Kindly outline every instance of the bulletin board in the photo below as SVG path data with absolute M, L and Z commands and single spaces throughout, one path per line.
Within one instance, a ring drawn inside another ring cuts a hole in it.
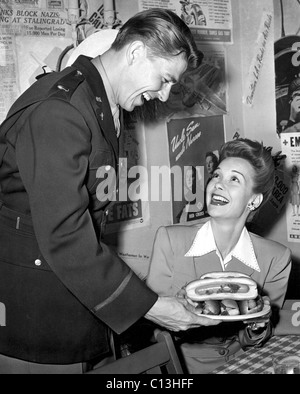
M 66 65 L 74 48 L 92 34 L 106 27 L 104 17 L 104 0 L 0 0 L 0 123 L 3 121 L 9 109 L 18 96 L 34 83 L 36 77 L 44 71 L 58 71 Z M 185 84 L 180 86 L 180 91 L 174 91 L 170 106 L 166 110 L 168 115 L 183 111 L 187 111 L 186 115 L 200 116 L 223 114 L 227 112 L 225 77 L 225 52 L 221 45 L 217 50 L 207 46 L 200 48 L 206 54 L 206 61 L 200 69 L 188 76 Z M 220 44 L 232 44 L 232 11 L 231 0 L 198 0 L 188 1 L 170 0 L 166 1 L 150 0 L 129 0 L 132 4 L 136 2 L 136 7 L 131 8 L 133 13 L 153 7 L 166 8 L 176 12 L 190 27 L 200 47 L 203 43 L 216 42 Z M 131 15 L 124 5 L 124 1 L 117 0 L 113 28 L 118 29 Z
M 103 0 L 0 0 L 0 123 L 4 120 L 9 108 L 19 95 L 35 82 L 36 76 L 43 73 L 43 69 L 47 72 L 61 70 L 67 62 L 72 50 L 86 38 L 95 32 L 105 27 Z M 122 23 L 116 16 L 114 24 L 115 29 Z

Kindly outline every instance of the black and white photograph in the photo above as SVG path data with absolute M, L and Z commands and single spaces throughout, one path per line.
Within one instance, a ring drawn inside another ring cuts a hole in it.
M 203 389 L 202 375 L 247 375 L 300 374 L 300 0 L 0 0 L 0 375 L 100 375 L 100 391 L 123 389 L 132 391 L 178 389 L 186 390 Z

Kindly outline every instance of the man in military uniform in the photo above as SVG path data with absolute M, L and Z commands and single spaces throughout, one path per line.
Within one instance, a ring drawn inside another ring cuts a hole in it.
M 71 373 L 79 373 L 82 363 L 102 359 L 110 353 L 109 328 L 120 335 L 143 316 L 160 325 L 174 331 L 185 330 L 196 326 L 218 324 L 195 315 L 184 301 L 173 298 L 161 298 L 151 291 L 110 248 L 101 241 L 102 222 L 109 205 L 96 191 L 101 180 L 97 178 L 97 170 L 103 167 L 107 173 L 117 170 L 119 124 L 118 120 L 119 106 L 129 111 L 151 99 L 167 100 L 172 86 L 188 67 L 198 67 L 202 57 L 198 52 L 190 32 L 181 19 L 171 12 L 162 10 L 150 10 L 136 15 L 124 25 L 111 49 L 102 56 L 95 59 L 80 56 L 73 66 L 59 73 L 52 73 L 40 79 L 14 104 L 0 130 L 0 300 L 6 306 L 7 316 L 6 327 L 0 328 L 0 373 Z

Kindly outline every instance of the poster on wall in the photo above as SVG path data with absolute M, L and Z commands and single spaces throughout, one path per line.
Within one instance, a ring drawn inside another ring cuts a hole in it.
M 284 168 L 283 166 L 278 166 L 280 167 L 276 168 L 275 175 L 275 185 L 272 194 L 269 201 L 268 202 L 275 210 L 278 214 L 280 214 L 286 206 L 288 204 L 290 193 L 290 181 L 287 179 Z
M 287 133 L 281 135 L 282 152 L 287 156 L 286 163 L 286 169 L 285 173 L 286 181 L 290 188 L 290 198 L 287 207 L 287 224 L 288 242 L 296 242 L 300 243 L 300 133 Z
M 228 105 L 227 94 L 228 90 L 226 74 L 226 54 L 223 47 L 215 48 L 211 48 L 207 45 L 198 45 L 199 49 L 203 52 L 204 56 L 202 64 L 195 70 L 184 74 L 179 83 L 173 86 L 169 98 L 167 102 L 152 101 L 144 105 L 142 109 L 138 109 L 144 119 L 148 119 L 152 120 L 153 118 L 165 121 L 172 119 L 176 119 L 203 116 L 201 117 L 220 116 L 228 113 Z
M 278 41 L 275 45 L 275 58 L 276 80 L 276 96 L 277 118 L 277 132 L 279 136 L 286 133 L 300 132 L 300 64 L 300 36 L 290 36 Z
M 191 29 L 195 37 L 196 41 L 203 42 L 233 43 L 232 27 L 233 29 L 232 7 L 231 0 L 139 0 L 139 7 L 140 11 L 146 10 L 152 8 L 165 8 L 177 13 L 186 23 Z
M 148 226 L 150 222 L 150 215 L 148 193 L 148 186 L 147 157 L 144 126 L 136 122 L 132 122 L 122 131 L 122 143 L 120 143 L 121 149 L 119 163 L 119 172 L 117 182 L 117 188 L 118 192 L 115 203 L 109 211 L 107 218 L 106 234 L 117 233 L 121 231 L 126 231 L 143 227 Z
M 169 100 L 161 106 L 166 117 L 175 116 L 179 118 L 188 117 L 196 117 L 201 116 L 205 117 L 223 115 L 227 113 L 227 90 L 225 48 L 213 49 L 206 45 L 202 45 L 198 48 L 204 53 L 204 59 L 200 67 L 193 71 L 185 74 L 179 84 L 175 85 L 172 89 Z
M 205 199 L 206 188 L 218 164 L 219 156 L 219 150 L 225 139 L 224 121 L 222 116 L 204 118 L 200 117 L 171 120 L 167 125 L 169 146 L 169 153 L 171 173 L 172 211 L 173 224 L 182 223 L 189 224 L 207 217 L 206 198 Z
M 300 131 L 300 108 L 299 104 L 300 100 L 300 27 L 299 23 L 300 17 L 300 1 L 296 1 L 282 0 L 280 9 L 280 23 L 277 25 L 281 27 L 281 32 L 274 33 L 277 39 L 275 43 L 275 61 L 276 83 L 276 97 L 277 119 L 277 133 L 279 136 L 283 133 L 291 133 Z

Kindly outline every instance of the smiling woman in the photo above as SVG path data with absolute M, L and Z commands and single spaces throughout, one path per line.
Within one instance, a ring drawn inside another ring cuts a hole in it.
M 222 161 L 220 164 L 207 188 L 207 199 L 208 211 L 211 217 L 241 218 L 242 223 L 242 227 L 253 206 L 253 210 L 259 207 L 263 199 L 262 193 L 254 193 L 254 171 L 250 163 L 244 159 L 236 157 L 229 157 Z M 226 209 L 216 209 L 219 207 L 226 207 Z
M 212 272 L 234 272 L 249 276 L 257 285 L 258 291 L 265 304 L 271 304 L 274 310 L 282 308 L 286 292 L 291 266 L 291 255 L 289 250 L 280 244 L 260 237 L 247 231 L 246 222 L 252 212 L 258 209 L 267 201 L 273 190 L 275 179 L 274 175 L 275 171 L 274 164 L 270 151 L 260 143 L 244 139 L 227 142 L 221 149 L 219 165 L 207 187 L 207 204 L 210 221 L 199 227 L 172 226 L 159 229 L 155 240 L 148 278 L 148 285 L 161 296 L 176 295 L 186 297 L 186 285 Z M 232 358 L 244 349 L 253 346 L 261 346 L 271 335 L 271 323 L 268 316 L 264 321 L 256 321 L 258 330 L 244 324 L 220 326 L 213 329 L 192 331 L 180 338 L 181 348 L 189 373 L 208 373 Z
M 250 214 L 260 208 L 263 204 L 267 202 L 272 193 L 275 182 L 275 168 L 271 153 L 260 143 L 245 139 L 240 139 L 226 143 L 221 149 L 220 154 L 220 162 L 218 167 L 214 173 L 213 177 L 207 188 L 207 205 L 215 238 L 220 250 L 221 255 L 225 258 L 238 242 Z
M 255 173 L 253 178 L 254 184 L 254 192 L 263 194 L 265 204 L 270 197 L 274 188 L 275 176 L 275 171 L 274 162 L 270 151 L 261 144 L 257 142 L 245 139 L 246 140 L 241 139 L 239 140 L 231 141 L 223 146 L 220 153 L 220 162 L 231 157 L 244 159 L 251 165 L 252 169 Z

